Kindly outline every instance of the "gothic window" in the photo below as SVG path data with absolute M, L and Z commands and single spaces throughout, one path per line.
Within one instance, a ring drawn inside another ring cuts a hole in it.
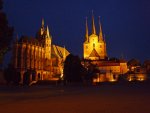
M 102 45 L 100 45 L 100 48 L 102 48 Z
M 88 46 L 86 46 L 86 49 L 88 49 Z
M 95 48 L 95 43 L 93 43 L 93 48 Z

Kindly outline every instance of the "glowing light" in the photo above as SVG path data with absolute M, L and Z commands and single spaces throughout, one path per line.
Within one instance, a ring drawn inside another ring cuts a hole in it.
M 133 78 L 130 76 L 129 75 L 128 81 L 133 81 Z
M 142 81 L 146 80 L 146 75 L 144 74 L 139 74 L 137 78 L 138 81 Z
M 144 81 L 146 79 L 142 78 L 138 78 L 138 81 Z
M 108 81 L 110 82 L 116 82 L 116 80 L 115 79 L 111 79 L 111 80 Z

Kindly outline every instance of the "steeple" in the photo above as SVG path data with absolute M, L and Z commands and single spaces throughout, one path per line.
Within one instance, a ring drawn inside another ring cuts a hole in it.
M 100 28 L 99 35 L 99 41 L 103 41 L 103 37 L 102 28 L 100 20 L 100 15 L 99 17 L 99 30 Z
M 45 30 L 44 25 L 44 19 L 42 18 L 41 26 L 39 32 L 38 33 L 38 37 L 41 37 L 43 34 Z
M 86 28 L 85 37 L 85 41 L 89 42 L 87 41 L 89 41 L 88 38 L 88 27 L 87 16 L 86 18 Z
M 96 34 L 96 30 L 94 20 L 94 15 L 92 10 L 92 34 Z
M 47 24 L 46 32 L 47 38 L 50 38 L 50 35 L 48 26 Z
M 44 19 L 42 19 L 42 26 L 44 29 Z

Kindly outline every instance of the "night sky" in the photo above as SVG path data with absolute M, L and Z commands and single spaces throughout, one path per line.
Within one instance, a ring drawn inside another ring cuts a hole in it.
M 85 18 L 88 17 L 89 34 L 91 32 L 91 14 L 92 10 L 94 11 L 95 21 L 96 26 L 98 34 L 99 30 L 98 21 L 98 16 L 100 16 L 103 29 L 103 33 L 104 33 L 106 37 L 107 47 L 107 52 L 109 57 L 118 57 L 124 56 L 124 58 L 128 60 L 132 58 L 136 58 L 143 62 L 146 59 L 150 59 L 150 1 L 148 0 L 4 0 L 4 10 L 8 18 L 9 24 L 15 28 L 15 37 L 18 33 L 19 36 L 23 35 L 32 36 L 34 37 L 36 33 L 39 29 L 41 25 L 42 18 L 44 18 L 45 24 L 49 26 L 50 32 L 52 36 L 53 43 L 61 46 L 65 46 L 70 52 L 81 57 L 82 57 L 82 49 L 85 33 Z

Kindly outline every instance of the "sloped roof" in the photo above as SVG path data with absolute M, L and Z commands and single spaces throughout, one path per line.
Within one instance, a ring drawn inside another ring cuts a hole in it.
M 89 56 L 90 57 L 100 57 L 95 49 L 94 48 Z
M 70 53 L 64 48 L 56 45 L 52 45 L 52 52 L 51 50 L 52 54 L 52 57 L 56 57 L 61 58 L 68 56 Z M 64 57 L 64 55 L 65 55 L 65 56 Z
M 37 39 L 32 37 L 25 36 L 21 36 L 21 39 L 20 37 L 19 42 L 21 42 L 28 43 L 26 42 L 31 43 L 37 44 L 38 43 L 39 43 Z

